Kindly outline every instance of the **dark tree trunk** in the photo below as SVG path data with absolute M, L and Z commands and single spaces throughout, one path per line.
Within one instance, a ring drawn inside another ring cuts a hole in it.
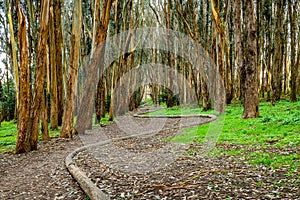
M 50 11 L 49 36 L 50 56 L 50 66 L 51 86 L 51 93 L 50 91 L 51 97 L 51 104 L 50 108 L 51 112 L 50 122 L 51 122 L 50 128 L 53 130 L 58 128 L 58 106 L 59 108 L 58 102 L 57 83 L 57 76 L 56 59 L 56 55 L 60 50 L 60 48 L 57 49 L 55 43 L 54 21 L 54 19 L 53 6 L 52 8 L 51 6 Z
M 245 59 L 243 65 L 242 71 L 244 71 L 245 79 L 244 84 L 245 82 L 244 101 L 244 107 L 243 118 L 254 118 L 259 116 L 259 110 L 258 87 L 257 64 L 257 47 L 256 38 L 257 34 L 254 14 L 254 1 L 245 1 L 245 18 L 244 20 L 246 24 L 245 29 L 246 30 Z
M 104 118 L 106 113 L 105 104 L 105 82 L 103 74 L 100 78 L 100 81 L 99 79 L 97 88 L 96 105 L 96 119 L 95 123 L 98 124 L 100 124 L 101 118 Z
M 293 4 L 291 0 L 289 2 L 289 9 L 291 25 L 291 70 L 291 93 L 290 98 L 292 102 L 298 101 L 297 100 L 297 78 L 299 73 L 299 69 L 300 47 L 300 43 L 299 41 L 298 50 L 298 62 L 296 59 L 296 33 L 297 9 L 298 2 L 294 3 Z
M 275 106 L 275 101 L 281 100 L 280 99 L 282 88 L 282 76 L 283 52 L 283 48 L 282 44 L 283 44 L 282 38 L 283 26 L 283 0 L 279 0 L 277 3 L 277 20 L 276 24 L 275 43 L 275 50 L 273 63 L 272 70 L 272 80 L 271 78 L 272 84 L 272 95 L 271 104 Z
M 56 64 L 57 82 L 57 94 L 58 116 L 57 123 L 58 121 L 58 126 L 62 126 L 62 121 L 64 105 L 64 94 L 63 79 L 63 75 L 62 54 L 62 30 L 61 17 L 61 13 L 62 1 L 60 0 L 53 0 L 54 10 L 54 23 L 55 39 L 56 57 L 55 55 L 56 61 L 55 66 Z

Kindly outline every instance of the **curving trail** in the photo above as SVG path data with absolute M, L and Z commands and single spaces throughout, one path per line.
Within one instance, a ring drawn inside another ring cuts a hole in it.
M 109 199 L 108 195 L 102 192 L 91 180 L 77 165 L 73 158 L 86 151 L 93 155 L 98 160 L 104 163 L 108 166 L 114 169 L 126 171 L 128 173 L 142 173 L 159 170 L 167 164 L 174 162 L 188 147 L 188 145 L 178 145 L 167 143 L 161 143 L 161 142 L 166 133 L 170 136 L 179 132 L 184 128 L 188 127 L 197 126 L 216 120 L 215 115 L 204 115 L 200 114 L 196 115 L 158 116 L 143 116 L 142 114 L 153 110 L 148 107 L 143 107 L 138 113 L 133 115 L 131 114 L 116 119 L 116 122 L 104 128 L 97 128 L 86 134 L 81 136 L 81 139 L 85 145 L 72 152 L 66 159 L 66 165 L 70 172 L 80 184 L 83 189 L 91 199 Z M 152 138 L 154 143 L 160 143 L 158 148 L 152 149 L 142 147 L 139 151 L 139 141 L 134 141 L 140 139 L 144 140 L 146 138 Z M 132 150 L 122 147 L 122 142 L 133 140 L 133 144 L 128 144 L 136 147 Z
M 205 122 L 209 118 L 172 118 L 168 119 L 159 117 L 153 118 L 137 118 L 132 115 L 125 118 L 119 118 L 114 124 L 96 129 L 80 138 L 86 146 L 91 145 L 80 150 L 73 154 L 67 163 L 76 167 L 93 186 L 96 190 L 95 194 L 102 194 L 97 196 L 90 195 L 96 199 L 155 199 L 160 200 L 173 199 L 177 200 L 188 199 L 198 200 L 203 199 L 300 199 L 300 183 L 297 174 L 291 177 L 285 176 L 288 172 L 287 167 L 274 170 L 263 165 L 251 165 L 247 163 L 247 155 L 252 153 L 254 148 L 236 144 L 218 144 L 217 147 L 228 152 L 248 148 L 246 155 L 231 156 L 227 155 L 207 156 L 204 146 L 197 143 L 186 145 L 173 144 L 167 139 L 180 132 L 183 127 L 198 125 Z M 101 142 L 97 145 L 93 145 L 93 143 Z

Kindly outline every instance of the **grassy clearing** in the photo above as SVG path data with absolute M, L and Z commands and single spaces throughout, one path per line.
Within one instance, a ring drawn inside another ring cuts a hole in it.
M 286 101 L 282 101 L 277 103 L 275 107 L 270 107 L 269 103 L 264 102 L 260 104 L 260 117 L 253 119 L 240 119 L 244 108 L 240 105 L 233 105 L 227 107 L 226 115 L 223 129 L 218 141 L 217 148 L 211 152 L 211 156 L 219 156 L 223 155 L 230 156 L 237 156 L 244 160 L 245 158 L 249 163 L 256 164 L 262 164 L 276 168 L 287 166 L 291 168 L 291 169 L 300 167 L 300 157 L 299 153 L 300 139 L 300 102 L 293 103 Z M 210 125 L 208 124 L 198 127 L 185 129 L 182 134 L 170 139 L 174 142 L 181 143 L 186 143 L 195 142 L 202 143 L 206 135 Z M 181 112 L 189 114 L 190 113 L 194 114 L 196 110 L 179 110 L 177 107 L 177 111 L 168 109 L 157 111 L 161 114 L 165 113 L 168 115 L 177 114 Z M 157 113 L 151 113 L 151 115 L 158 114 Z

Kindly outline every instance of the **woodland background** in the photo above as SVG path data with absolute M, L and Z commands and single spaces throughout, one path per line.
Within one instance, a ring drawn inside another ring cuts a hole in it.
M 39 134 L 45 140 L 49 139 L 49 129 L 56 129 L 61 126 L 60 137 L 71 138 L 73 133 L 74 117 L 79 110 L 78 105 L 83 97 L 83 85 L 89 75 L 84 66 L 95 64 L 96 48 L 108 37 L 132 29 L 147 27 L 160 27 L 184 33 L 202 46 L 215 63 L 216 69 L 222 78 L 226 91 L 224 95 L 227 104 L 231 104 L 233 99 L 242 99 L 244 107 L 243 118 L 253 118 L 259 116 L 259 98 L 265 98 L 273 106 L 284 96 L 288 96 L 292 102 L 296 101 L 300 91 L 299 82 L 300 49 L 299 44 L 300 4 L 295 0 L 197 0 L 73 0 L 38 0 L 6 0 L 0 2 L 0 48 L 3 67 L 0 81 L 1 121 L 17 120 L 18 135 L 15 153 L 21 153 L 36 149 Z M 118 87 L 117 82 L 128 71 L 144 63 L 148 62 L 167 64 L 189 81 L 188 87 L 195 91 L 198 103 L 204 111 L 212 108 L 211 95 L 204 80 L 203 72 L 195 70 L 187 60 L 175 54 L 156 49 L 154 45 L 152 49 L 133 50 L 115 60 L 97 80 L 94 97 L 88 98 L 96 103 L 94 110 L 96 124 L 109 112 L 109 121 L 114 119 L 114 89 Z M 176 97 L 169 88 L 154 83 L 149 86 L 154 104 L 165 102 L 168 107 L 181 103 L 187 103 L 189 94 L 184 90 Z M 146 90 L 144 85 L 123 100 L 131 111 L 138 107 Z M 88 129 L 78 121 L 78 128 Z M 171 86 L 171 77 L 166 77 L 167 82 Z M 92 122 L 92 113 L 88 113 L 88 119 Z M 224 112 L 226 108 L 219 108 L 219 112 Z

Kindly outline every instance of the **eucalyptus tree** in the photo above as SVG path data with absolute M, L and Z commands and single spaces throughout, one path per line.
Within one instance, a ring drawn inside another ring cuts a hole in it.
M 66 95 L 66 103 L 64 108 L 63 121 L 62 128 L 60 132 L 60 137 L 65 138 L 72 138 L 73 125 L 74 117 L 75 97 L 76 91 L 77 77 L 79 64 L 79 60 L 81 48 L 82 14 L 82 0 L 75 0 L 74 2 L 72 22 L 71 48 L 70 55 L 70 60 L 69 73 L 67 82 Z

